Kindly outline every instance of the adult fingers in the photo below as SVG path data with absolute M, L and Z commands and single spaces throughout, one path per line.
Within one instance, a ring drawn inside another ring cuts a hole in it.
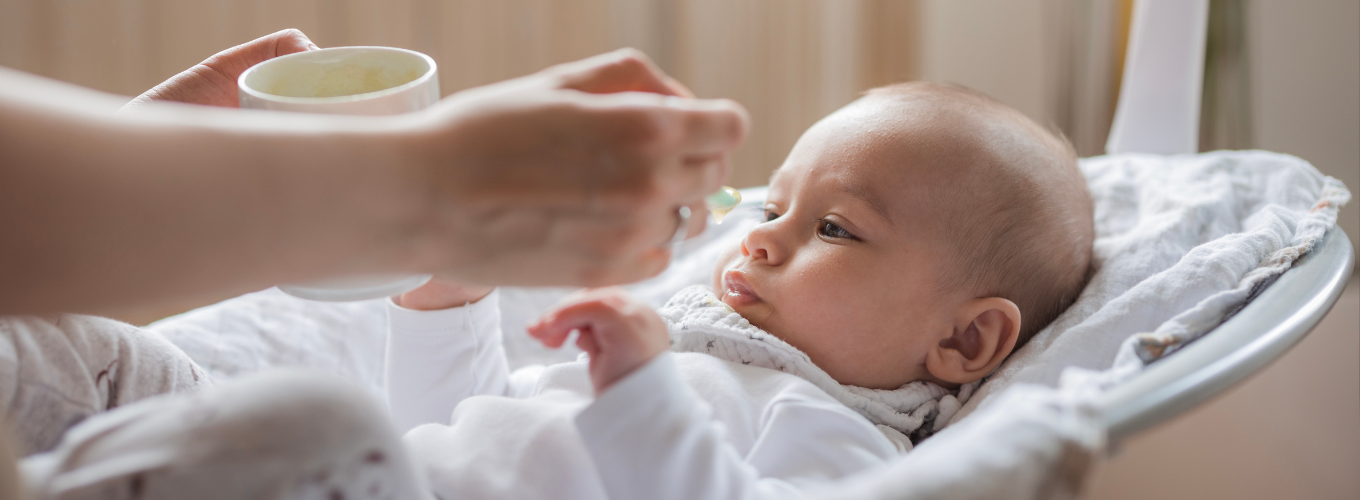
M 728 172 L 727 155 L 741 143 L 749 128 L 749 116 L 740 104 L 726 99 L 710 100 L 689 99 L 634 92 L 583 97 L 578 102 L 597 113 L 596 128 L 613 131 L 603 133 L 614 141 L 621 150 L 634 150 L 641 153 L 640 159 L 656 166 L 652 171 L 661 190 L 658 194 L 668 195 L 666 203 L 675 205 L 692 202 L 717 190 Z
M 193 75 L 188 80 L 177 83 L 181 97 L 172 99 L 186 102 L 231 107 L 237 106 L 237 78 L 248 68 L 271 58 L 319 48 L 297 29 L 286 29 L 222 51 L 193 67 L 181 75 Z
M 178 74 L 134 99 L 125 109 L 133 110 L 150 101 L 171 101 L 213 106 L 238 107 L 237 77 L 252 65 L 274 57 L 317 48 L 306 36 L 294 28 L 274 33 L 225 50 Z
M 589 93 L 643 92 L 682 97 L 692 97 L 693 93 L 686 87 L 664 73 L 642 52 L 636 49 L 627 48 L 556 66 L 547 71 L 561 79 L 561 88 L 577 90 Z
M 247 69 L 263 61 L 284 55 L 318 49 L 305 34 L 296 29 L 285 29 L 225 50 L 204 61 L 202 65 L 219 74 L 234 86 L 236 78 Z
M 696 97 L 692 90 L 682 83 L 670 76 L 663 74 L 662 77 L 668 87 L 676 91 L 674 95 L 681 97 L 690 98 Z
M 711 160 L 738 147 L 748 133 L 750 126 L 749 114 L 741 104 L 729 99 L 699 99 L 660 95 L 641 92 L 621 92 L 605 95 L 581 96 L 578 103 L 626 126 L 635 133 L 628 136 L 637 139 L 649 139 L 655 142 L 654 146 L 664 151 L 668 150 L 688 159 Z
M 737 148 L 745 138 L 749 130 L 750 120 L 748 112 L 737 102 L 726 99 L 693 99 L 665 98 L 662 103 L 674 112 L 674 119 L 678 121 L 681 132 L 678 147 L 683 158 L 689 163 L 713 161 Z
M 689 219 L 687 232 L 685 239 L 692 238 L 702 233 L 706 226 L 708 208 L 702 199 L 689 205 L 692 214 Z

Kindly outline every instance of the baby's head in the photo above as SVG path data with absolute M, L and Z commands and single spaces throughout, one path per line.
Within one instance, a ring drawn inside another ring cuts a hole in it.
M 830 115 L 806 131 L 771 180 L 764 222 L 751 231 L 738 247 L 723 256 L 715 270 L 714 287 L 721 299 L 753 324 L 803 350 L 840 383 L 888 390 L 919 379 L 949 385 L 978 381 L 1073 302 L 1086 283 L 1094 236 L 1092 202 L 1070 145 L 1012 108 L 966 88 L 928 83 L 906 83 L 872 90 L 864 97 Z

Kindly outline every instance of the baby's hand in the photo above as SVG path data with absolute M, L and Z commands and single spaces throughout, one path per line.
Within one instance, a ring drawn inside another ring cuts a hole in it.
M 476 302 L 487 296 L 493 291 L 495 287 L 475 285 L 468 285 L 436 277 L 421 287 L 393 298 L 394 302 L 399 306 L 409 309 L 426 311 L 459 307 L 469 303 Z
M 589 372 L 597 395 L 602 393 L 614 383 L 648 362 L 670 346 L 666 328 L 659 315 L 646 304 L 617 288 L 601 288 L 582 291 L 569 296 L 536 323 L 529 326 L 528 333 L 549 347 L 558 349 L 565 341 L 572 330 L 580 331 L 576 344 L 590 356 Z

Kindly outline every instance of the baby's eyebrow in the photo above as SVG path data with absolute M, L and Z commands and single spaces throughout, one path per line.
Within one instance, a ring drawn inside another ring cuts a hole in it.
M 892 218 L 886 206 L 881 199 L 873 194 L 872 191 L 863 186 L 843 181 L 840 185 L 842 191 L 860 200 L 866 204 L 886 221 L 892 223 Z

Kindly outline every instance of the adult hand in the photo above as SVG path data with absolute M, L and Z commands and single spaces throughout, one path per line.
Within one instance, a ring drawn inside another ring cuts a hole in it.
M 687 90 L 659 71 L 640 51 L 625 49 L 580 61 L 556 66 L 533 75 L 455 94 L 427 114 L 424 131 L 411 150 L 424 153 L 426 170 L 418 174 L 430 188 L 434 233 L 448 241 L 430 248 L 456 248 L 453 256 L 430 256 L 453 277 L 473 283 L 594 286 L 634 281 L 660 273 L 670 258 L 668 243 L 678 227 L 677 207 L 686 204 L 703 215 L 702 197 L 718 190 L 729 169 L 726 155 L 740 143 L 749 125 L 743 107 L 729 100 L 695 100 Z
M 271 58 L 304 51 L 319 49 L 298 29 L 286 29 L 225 50 L 178 74 L 140 95 L 124 106 L 121 111 L 133 111 L 151 101 L 169 101 L 226 107 L 239 107 L 237 79 L 248 68 Z

